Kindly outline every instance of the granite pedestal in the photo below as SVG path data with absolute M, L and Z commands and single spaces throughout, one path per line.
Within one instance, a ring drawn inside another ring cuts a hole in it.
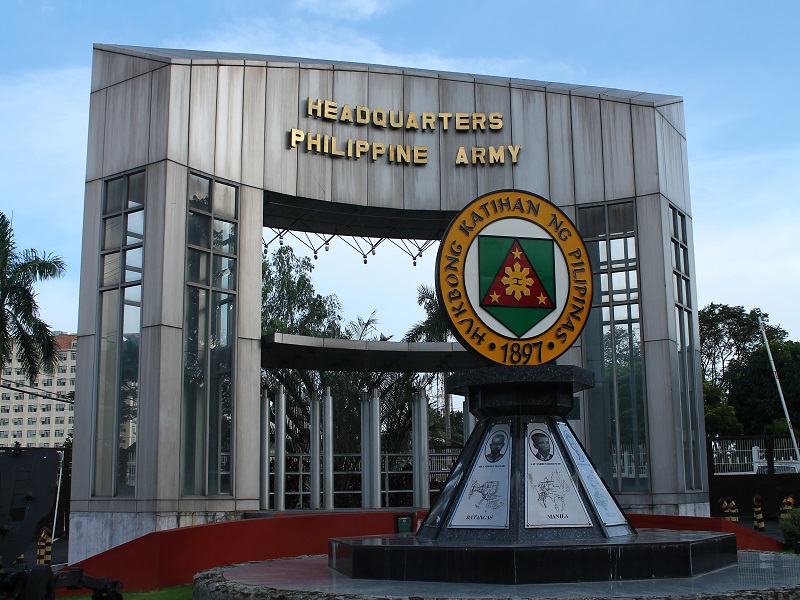
M 450 390 L 468 395 L 470 409 L 479 421 L 435 502 L 415 537 L 374 537 L 331 539 L 329 543 L 329 567 L 352 578 L 513 584 L 615 580 L 695 576 L 736 562 L 736 542 L 734 534 L 634 530 L 564 417 L 572 410 L 574 393 L 593 386 L 593 372 L 574 366 L 543 365 L 532 367 L 498 367 L 462 372 L 450 376 Z

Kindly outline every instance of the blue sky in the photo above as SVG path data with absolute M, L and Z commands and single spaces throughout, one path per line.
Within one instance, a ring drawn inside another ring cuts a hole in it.
M 797 300 L 800 296 L 800 191 L 800 127 L 795 106 L 800 96 L 800 2 L 693 1 L 651 2 L 580 0 L 569 2 L 516 1 L 512 2 L 377 0 L 192 1 L 72 1 L 0 0 L 0 44 L 4 58 L 0 71 L 0 170 L 5 193 L 0 200 L 0 210 L 12 217 L 19 247 L 49 250 L 64 257 L 69 265 L 66 278 L 37 287 L 43 316 L 55 329 L 76 330 L 90 73 L 93 43 L 219 50 L 332 59 L 545 80 L 680 95 L 685 101 L 699 306 L 714 302 L 761 308 L 795 340 L 800 340 Z M 398 337 L 422 315 L 415 302 L 416 285 L 433 283 L 433 251 L 429 251 L 416 267 L 386 242 L 366 267 L 356 253 L 338 242 L 316 262 L 315 285 L 321 293 L 338 293 L 348 319 L 377 310 L 381 331 Z M 404 289 L 389 302 L 377 290 L 390 286 Z

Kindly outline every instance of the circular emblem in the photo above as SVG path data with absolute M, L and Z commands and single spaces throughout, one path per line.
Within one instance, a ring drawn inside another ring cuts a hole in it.
M 592 300 L 592 272 L 586 247 L 572 221 L 557 207 L 540 196 L 519 190 L 501 190 L 484 195 L 471 202 L 451 222 L 442 240 L 437 257 L 436 289 L 440 304 L 445 311 L 452 331 L 462 344 L 496 363 L 507 365 L 536 365 L 552 361 L 565 352 L 577 339 L 586 323 Z

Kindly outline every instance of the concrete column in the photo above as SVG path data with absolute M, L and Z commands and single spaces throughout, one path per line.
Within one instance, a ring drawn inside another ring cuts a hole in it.
M 323 402 L 323 470 L 323 500 L 325 510 L 333 510 L 334 506 L 334 473 L 333 414 L 332 397 L 330 393 L 330 387 L 326 387 L 324 391 Z
M 310 399 L 310 475 L 311 479 L 310 486 L 310 509 L 319 509 L 321 497 L 320 482 L 320 404 L 316 392 L 313 392 Z
M 423 389 L 413 396 L 412 401 L 412 455 L 413 505 L 418 508 L 430 508 L 429 480 L 428 429 L 428 411 L 427 398 Z
M 277 392 L 275 402 L 275 451 L 274 474 L 274 509 L 278 511 L 285 511 L 285 481 L 286 459 L 286 403 L 284 387 L 280 385 Z
M 475 416 L 470 411 L 469 397 L 467 395 L 464 399 L 463 408 L 463 439 L 465 444 L 475 427 L 476 423 Z
M 269 509 L 269 455 L 270 443 L 269 439 L 270 425 L 269 397 L 266 389 L 261 391 L 260 434 L 260 474 L 259 497 L 259 509 L 264 510 Z
M 373 508 L 371 492 L 372 484 L 371 479 L 373 472 L 372 465 L 371 445 L 370 434 L 371 436 L 370 417 L 370 401 L 369 394 L 365 392 L 362 396 L 361 410 L 361 488 L 362 508 Z
M 380 425 L 380 404 L 381 400 L 377 389 L 373 388 L 371 392 L 370 411 L 370 452 L 373 458 L 371 465 L 373 472 L 371 479 L 371 504 L 373 508 L 381 508 L 381 473 L 382 463 L 381 448 Z

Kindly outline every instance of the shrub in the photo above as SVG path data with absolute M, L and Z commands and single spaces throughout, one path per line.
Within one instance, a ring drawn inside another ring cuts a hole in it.
M 791 510 L 785 518 L 780 520 L 780 526 L 787 548 L 792 549 L 800 542 L 800 508 L 796 508 Z

